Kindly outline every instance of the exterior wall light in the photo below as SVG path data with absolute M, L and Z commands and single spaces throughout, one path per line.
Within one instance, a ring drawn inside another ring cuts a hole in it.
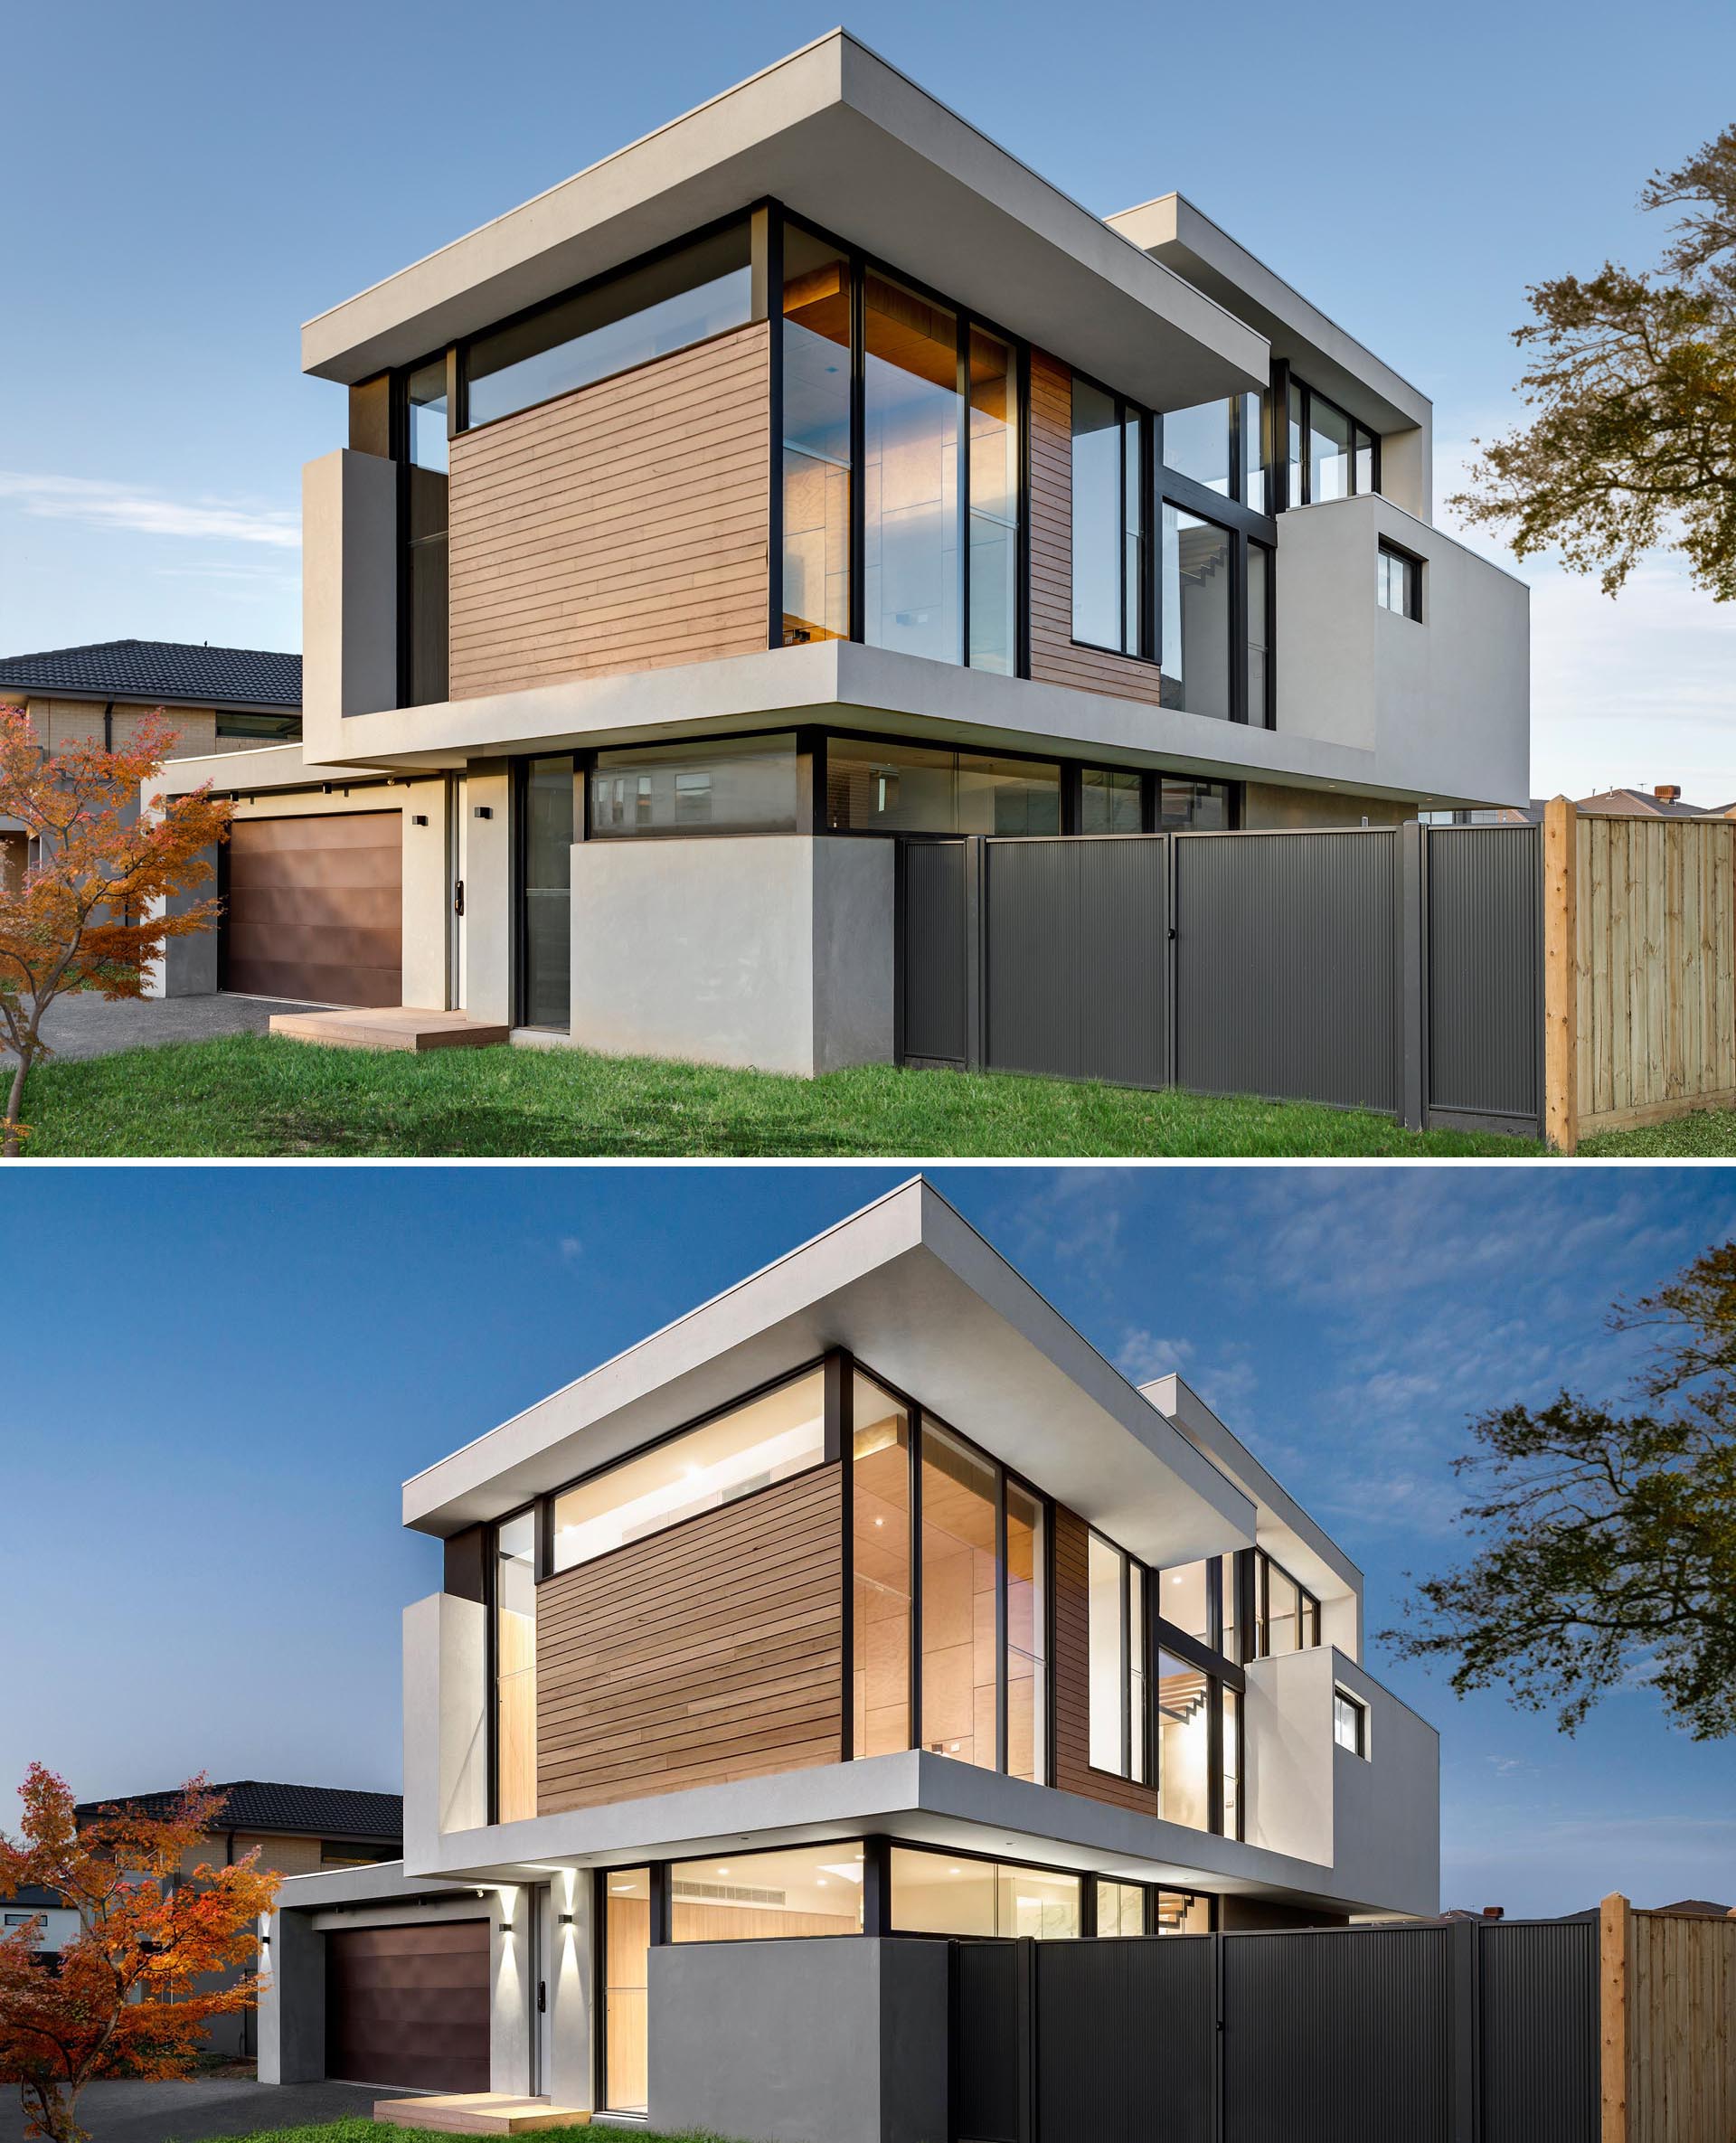
M 512 1921 L 504 1921 L 499 1923 L 499 1931 L 503 1935 L 511 1936 L 515 1932 Z
M 491 806 L 480 805 L 473 807 L 473 817 L 479 820 L 488 820 L 492 818 L 493 814 Z
M 570 1912 L 559 1914 L 557 1924 L 563 1926 L 570 1926 L 575 1924 L 575 1915 Z

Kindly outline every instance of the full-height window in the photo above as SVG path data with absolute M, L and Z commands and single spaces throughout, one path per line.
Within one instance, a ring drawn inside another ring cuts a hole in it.
M 493 1591 L 493 1636 L 495 1671 L 495 1820 L 506 1823 L 536 1815 L 536 1702 L 534 1512 L 527 1511 L 496 1526 Z
M 1211 1830 L 1211 1715 L 1214 1695 L 1212 1680 L 1204 1671 L 1165 1651 L 1159 1654 L 1156 1684 L 1160 1812 L 1164 1819 L 1201 1830 Z
M 1143 635 L 1144 512 L 1141 462 L 1144 429 L 1139 416 L 1117 398 L 1076 375 L 1072 389 L 1072 636 L 1075 640 L 1131 654 L 1140 653 Z
M 562 1030 L 569 1026 L 571 984 L 571 860 L 575 834 L 575 761 L 571 754 L 532 760 L 525 768 L 522 801 L 524 907 L 524 977 L 522 1023 L 529 1027 Z
M 794 225 L 785 225 L 783 244 L 782 396 L 783 644 L 848 637 L 851 628 L 853 315 L 851 267 L 844 254 Z
M 996 1548 L 996 1478 L 994 1466 L 938 1428 L 925 1422 L 921 1440 L 921 1743 L 925 1748 L 983 1768 L 998 1769 L 996 1619 L 1001 1572 Z
M 968 337 L 968 569 L 969 666 L 1011 675 L 1016 667 L 1019 576 L 1020 473 L 1017 363 L 1010 344 L 973 325 Z
M 647 1867 L 606 1870 L 599 1875 L 604 1937 L 604 2016 L 603 2106 L 609 2111 L 644 2113 L 647 2107 L 647 2010 L 648 1954 L 651 1940 L 652 1871 Z
M 865 281 L 863 397 L 863 638 L 869 644 L 950 663 L 961 662 L 963 647 L 963 562 L 960 529 L 962 409 L 958 385 L 958 320 L 952 312 L 871 269 Z
M 1380 489 L 1379 450 L 1376 437 L 1330 400 L 1292 376 L 1287 388 L 1288 505 L 1326 503 Z
M 825 1426 L 824 1372 L 816 1369 L 557 1495 L 552 1503 L 552 1566 L 556 1572 L 576 1566 L 818 1465 L 824 1457 Z
M 859 1373 L 853 1379 L 852 1411 L 853 1670 L 854 1753 L 865 1757 L 905 1750 L 912 1744 L 910 1695 L 912 1619 L 911 1449 L 910 1410 Z
M 1165 501 L 1163 507 L 1161 579 L 1162 655 L 1161 697 L 1163 705 L 1227 721 L 1232 715 L 1231 633 L 1234 538 L 1229 530 Z
M 407 705 L 443 703 L 448 690 L 448 400 L 447 363 L 443 354 L 411 373 L 404 383 L 403 488 L 401 500 L 405 561 L 402 589 L 405 609 L 401 693 Z
M 1091 1767 L 1137 1781 L 1146 1778 L 1146 1640 L 1143 1568 L 1120 1550 L 1093 1532 L 1088 1543 L 1089 1748 Z
M 1043 1502 L 1010 1481 L 1005 1490 L 1005 1768 L 1010 1776 L 1044 1783 L 1047 1700 L 1046 1663 L 1047 1642 L 1046 1531 Z
M 1272 596 L 1273 590 L 1272 553 L 1265 544 L 1250 540 L 1247 545 L 1245 590 L 1246 700 L 1249 722 L 1255 726 L 1270 726 L 1272 706 Z

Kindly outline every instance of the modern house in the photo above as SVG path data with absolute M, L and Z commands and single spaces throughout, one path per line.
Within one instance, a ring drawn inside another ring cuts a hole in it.
M 685 2132 L 944 2136 L 948 1941 L 1069 1941 L 1322 1925 L 1439 1910 L 1438 1736 L 1364 1668 L 1363 1578 L 1342 1549 L 1178 1377 L 1135 1388 L 922 1180 L 913 1180 L 406 1482 L 405 1525 L 443 1542 L 443 1587 L 404 1612 L 404 1860 L 288 1880 L 272 1919 L 260 2076 L 546 2097 L 558 2106 Z M 792 2072 L 753 2049 L 786 2027 L 803 2031 L 824 2101 L 804 2129 Z
M 893 835 L 1085 835 L 1145 829 L 1383 825 L 1432 809 L 1522 803 L 1529 792 L 1526 590 L 1432 524 L 1430 401 L 1178 194 L 1100 219 L 840 30 L 306 325 L 303 366 L 348 391 L 348 444 L 307 466 L 304 486 L 306 739 L 233 769 L 190 762 L 175 786 L 212 776 L 281 855 L 278 912 L 303 946 L 278 993 L 316 1001 L 455 1007 L 524 1035 L 809 1068 L 892 1055 Z
M 140 720 L 160 708 L 177 732 L 176 757 L 206 759 L 240 751 L 296 743 L 301 734 L 301 662 L 298 655 L 129 638 L 0 658 L 0 707 L 24 710 L 38 739 L 52 752 L 90 741 L 113 749 L 127 742 Z M 26 832 L 18 823 L 0 816 L 0 887 L 16 881 L 28 861 Z

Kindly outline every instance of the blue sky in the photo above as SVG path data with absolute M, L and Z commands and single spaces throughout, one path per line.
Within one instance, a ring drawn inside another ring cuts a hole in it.
M 835 19 L 779 0 L 609 8 L 561 0 L 427 1 L 410 13 L 370 0 L 304 0 L 293 8 L 74 0 L 12 13 L 6 41 L 11 79 L 42 91 L 9 100 L 0 266 L 13 300 L 0 354 L 0 653 L 131 634 L 281 647 L 298 646 L 298 467 L 343 439 L 342 391 L 297 375 L 298 323 L 557 181 L 827 29 Z M 1162 8 L 1109 0 L 1064 23 L 1033 0 L 969 9 L 862 0 L 848 26 L 1057 184 L 1103 213 L 1177 187 L 1435 398 L 1444 493 L 1468 439 L 1511 423 L 1525 284 L 1614 256 L 1649 260 L 1661 235 L 1633 205 L 1653 166 L 1676 162 L 1732 118 L 1736 15 L 1722 0 L 1676 0 L 1666 35 L 1635 37 L 1631 8 L 1552 0 L 1396 11 L 1387 5 Z M 1705 804 L 1736 798 L 1736 622 L 1666 564 L 1647 569 L 1616 605 L 1547 564 L 1533 565 L 1536 790 L 1677 780 Z
M 399 1528 L 400 1480 L 864 1203 L 901 1176 L 882 1168 L 657 1168 L 52 1171 L 14 1185 L 0 1265 L 10 1331 L 47 1336 L 9 1351 L 0 1440 L 8 1502 L 0 1608 L 0 1824 L 27 1760 L 43 1758 L 88 1795 L 165 1786 L 195 1770 L 393 1789 L 400 1784 L 399 1610 L 439 1584 L 438 1546 Z M 1453 1555 L 1457 1493 L 1447 1471 L 1471 1411 L 1572 1387 L 1618 1399 L 1635 1357 L 1603 1325 L 1610 1299 L 1646 1289 L 1736 1228 L 1736 1171 L 1190 1169 L 940 1169 L 939 1186 L 1096 1344 L 1137 1378 L 1178 1367 L 1344 1544 L 1368 1573 L 1371 1628 L 1394 1619 L 1407 1570 L 1429 1571 Z M 1693 1744 L 1638 1688 L 1608 1704 L 1574 1742 L 1492 1696 L 1467 1703 L 1373 1647 L 1372 1668 L 1441 1727 L 1446 1902 L 1572 1911 L 1618 1887 L 1642 1903 L 1694 1894 L 1736 1901 L 1736 1747 Z

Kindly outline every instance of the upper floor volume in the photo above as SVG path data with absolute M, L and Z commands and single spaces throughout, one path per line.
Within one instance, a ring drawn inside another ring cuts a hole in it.
M 1106 220 L 1090 213 L 840 30 L 306 325 L 305 369 L 350 390 L 349 449 L 307 472 L 307 759 L 332 764 L 458 766 L 560 746 L 586 756 L 587 832 L 733 830 L 1081 832 L 1401 816 L 1418 805 L 1510 800 L 1528 788 L 1524 590 L 1432 527 L 1429 401 L 1175 194 Z M 973 786 L 995 802 L 983 827 L 927 823 L 925 799 Z M 693 761 L 690 741 L 731 733 L 769 744 Z

